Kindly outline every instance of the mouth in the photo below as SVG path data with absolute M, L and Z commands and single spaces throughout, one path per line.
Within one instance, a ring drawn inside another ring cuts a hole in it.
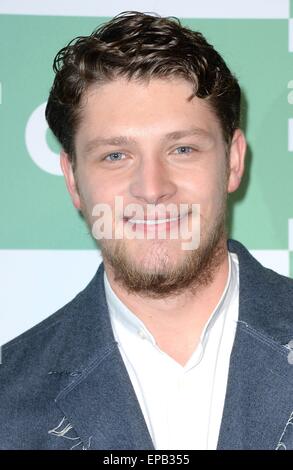
M 124 222 L 129 224 L 137 230 L 141 230 L 145 231 L 152 230 L 160 230 L 160 228 L 164 228 L 164 230 L 169 231 L 174 228 L 178 227 L 180 223 L 189 213 L 185 213 L 185 214 L 174 217 L 162 218 L 156 217 L 158 218 L 147 218 L 141 219 L 127 218 L 123 218 Z
M 138 219 L 129 219 L 128 222 L 132 224 L 139 224 L 154 225 L 163 224 L 179 220 L 179 217 L 174 217 L 172 218 L 154 219 L 142 219 L 144 220 Z

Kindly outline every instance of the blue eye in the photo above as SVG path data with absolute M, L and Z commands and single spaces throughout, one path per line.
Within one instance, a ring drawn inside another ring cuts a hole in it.
M 191 152 L 194 150 L 190 147 L 186 146 L 181 146 L 177 148 L 176 151 L 179 150 L 180 150 L 181 155 L 182 154 L 186 154 Z
M 105 160 L 109 160 L 113 162 L 118 161 L 120 161 L 122 156 L 124 155 L 120 152 L 115 152 L 110 154 L 105 157 Z

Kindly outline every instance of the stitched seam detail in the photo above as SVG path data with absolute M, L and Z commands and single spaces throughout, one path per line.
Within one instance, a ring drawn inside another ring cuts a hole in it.
M 288 349 L 286 346 L 279 343 L 270 338 L 269 338 L 253 328 L 247 323 L 243 321 L 238 320 L 237 322 L 239 325 L 242 331 L 244 331 L 249 334 L 253 337 L 255 337 L 268 346 L 273 350 L 287 357 L 288 353 Z
M 70 383 L 65 389 L 61 391 L 57 397 L 56 396 L 55 402 L 67 395 L 67 394 L 88 376 L 88 374 L 102 362 L 103 362 L 105 358 L 109 356 L 114 350 L 115 346 L 118 343 L 114 342 L 116 343 L 110 345 L 102 356 L 97 359 L 91 363 L 89 367 L 78 375 L 78 379 Z

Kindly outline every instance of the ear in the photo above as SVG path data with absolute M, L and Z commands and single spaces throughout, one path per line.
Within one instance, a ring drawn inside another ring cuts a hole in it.
M 60 162 L 61 168 L 65 178 L 66 185 L 71 197 L 73 203 L 75 207 L 79 210 L 80 210 L 81 206 L 81 203 L 79 194 L 76 182 L 76 178 L 73 170 L 71 161 L 68 154 L 66 153 L 62 150 L 60 154 Z
M 230 164 L 230 170 L 228 182 L 228 194 L 237 190 L 240 184 L 244 171 L 244 164 L 246 148 L 246 142 L 245 137 L 243 133 L 240 129 L 236 129 L 233 136 L 230 148 L 229 160 Z

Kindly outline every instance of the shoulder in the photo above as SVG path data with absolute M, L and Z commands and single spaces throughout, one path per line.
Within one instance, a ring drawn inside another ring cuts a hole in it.
M 52 367 L 56 362 L 56 355 L 63 349 L 65 344 L 70 348 L 75 344 L 78 333 L 81 335 L 83 319 L 86 323 L 87 312 L 92 312 L 90 305 L 94 302 L 99 303 L 99 296 L 102 297 L 102 288 L 103 268 L 101 265 L 99 270 L 91 281 L 84 290 L 77 294 L 76 297 L 67 304 L 41 322 L 2 346 L 2 364 L 0 371 L 13 365 L 14 373 L 18 372 L 14 369 L 28 370 L 30 366 L 34 367 L 37 363 L 41 368 L 41 362 L 46 364 L 46 369 L 52 363 Z
M 284 344 L 289 340 L 293 338 L 293 280 L 261 265 L 242 244 L 233 240 L 228 240 L 228 247 L 229 251 L 237 255 L 239 262 L 239 319 L 248 324 L 254 329 L 270 337 L 278 343 Z
M 277 289 L 285 290 L 289 294 L 293 293 L 293 279 L 279 274 L 273 270 L 265 267 L 257 260 L 253 256 L 246 247 L 239 242 L 234 240 L 228 240 L 228 248 L 231 253 L 235 253 L 238 257 L 240 268 L 240 279 L 248 283 L 251 288 L 253 283 L 255 285 L 262 290 L 267 290 L 272 288 Z
M 103 265 L 101 265 L 97 273 L 89 285 L 70 302 L 45 320 L 3 346 L 2 357 L 2 362 L 0 366 L 0 414 L 1 418 L 0 435 L 0 448 L 7 449 L 55 448 L 56 445 L 63 445 L 60 440 L 52 440 L 48 434 L 48 429 L 53 429 L 62 417 L 60 410 L 56 405 L 57 398 L 61 392 L 69 387 L 82 376 L 85 370 L 91 367 L 99 358 L 111 353 L 115 345 L 106 304 L 103 280 Z

